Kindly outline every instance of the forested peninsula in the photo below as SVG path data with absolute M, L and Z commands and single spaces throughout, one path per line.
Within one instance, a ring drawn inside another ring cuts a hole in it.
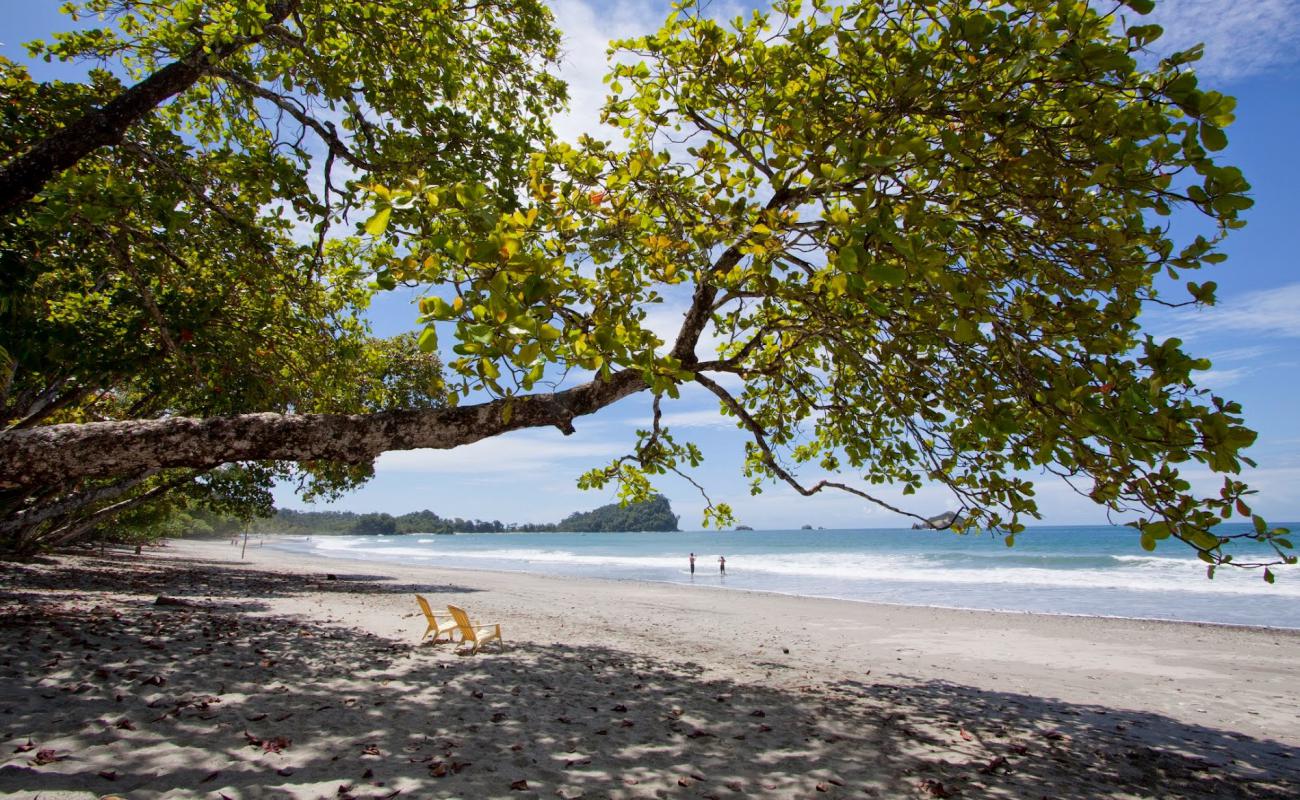
M 386 513 L 359 513 L 342 511 L 307 512 L 282 509 L 269 518 L 258 520 L 254 523 L 254 530 L 270 533 L 329 534 L 390 534 L 423 533 L 443 534 L 471 532 L 571 532 L 678 531 L 678 515 L 673 513 L 669 500 L 661 495 L 655 495 L 648 500 L 623 506 L 617 503 L 605 505 L 588 512 L 575 512 L 557 523 L 503 523 L 497 519 L 491 521 L 444 518 L 428 509 L 396 516 Z

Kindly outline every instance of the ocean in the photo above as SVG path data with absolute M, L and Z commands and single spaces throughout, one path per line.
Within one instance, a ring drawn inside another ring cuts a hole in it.
M 860 601 L 953 608 L 1204 622 L 1300 629 L 1300 570 L 1294 567 L 1275 568 L 1276 583 L 1266 584 L 1260 570 L 1220 568 L 1212 581 L 1205 578 L 1205 567 L 1186 545 L 1166 540 L 1153 552 L 1142 551 L 1133 528 L 1106 526 L 1043 526 L 1020 533 L 1012 549 L 990 534 L 902 530 L 811 530 L 651 533 L 517 533 L 432 535 L 275 537 L 266 546 L 330 557 L 567 576 L 646 581 Z M 687 558 L 691 551 L 698 557 L 696 575 L 689 574 Z M 727 575 L 719 575 L 718 556 L 726 556 Z M 1239 526 L 1223 526 L 1225 534 L 1245 529 Z M 1240 550 L 1236 558 L 1243 561 L 1251 550 Z M 1256 544 L 1255 556 L 1266 555 Z

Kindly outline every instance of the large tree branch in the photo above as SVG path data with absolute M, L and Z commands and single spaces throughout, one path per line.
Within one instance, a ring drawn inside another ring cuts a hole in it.
M 119 144 L 130 127 L 162 103 L 190 87 L 223 60 L 260 39 L 263 34 L 241 38 L 206 50 L 201 44 L 178 60 L 162 68 L 119 94 L 102 107 L 90 110 L 73 123 L 43 139 L 25 153 L 0 168 L 0 215 L 8 213 L 35 197 L 48 182 L 99 148 Z M 267 26 L 279 24 L 299 4 L 300 0 L 275 0 L 266 8 L 271 18 Z
M 229 462 L 259 460 L 367 462 L 385 451 L 421 448 L 449 449 L 519 429 L 553 426 L 568 434 L 573 432 L 572 419 L 595 412 L 647 386 L 638 370 L 627 370 L 557 393 L 528 395 L 453 408 L 393 411 L 359 415 L 293 415 L 262 413 L 202 419 L 181 417 L 82 424 L 51 425 L 35 429 L 0 432 L 0 488 L 14 488 L 85 478 L 137 473 L 142 470 L 181 467 L 205 469 Z

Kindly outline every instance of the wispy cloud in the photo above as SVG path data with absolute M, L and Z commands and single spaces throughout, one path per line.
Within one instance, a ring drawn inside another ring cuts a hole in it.
M 604 441 L 588 441 L 564 436 L 557 431 L 530 431 L 496 437 L 450 450 L 424 449 L 384 453 L 376 462 L 376 472 L 381 473 L 412 473 L 447 474 L 463 476 L 518 477 L 525 475 L 548 475 L 556 470 L 572 469 L 575 473 L 597 465 L 625 450 L 628 444 L 610 436 Z
M 1140 20 L 1161 25 L 1166 32 L 1151 48 L 1161 56 L 1205 43 L 1205 56 L 1196 66 L 1198 74 L 1224 80 L 1235 80 L 1287 67 L 1300 61 L 1300 11 L 1295 0 L 1161 0 L 1153 13 Z
M 1242 294 L 1210 307 L 1191 309 L 1172 316 L 1175 326 L 1182 328 L 1185 336 L 1208 332 L 1235 332 L 1267 335 L 1274 337 L 1300 337 L 1300 282 L 1289 285 Z

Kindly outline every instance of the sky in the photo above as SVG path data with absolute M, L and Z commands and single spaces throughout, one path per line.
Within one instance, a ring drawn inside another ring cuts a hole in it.
M 1300 124 L 1300 0 L 1160 0 L 1150 19 L 1166 29 L 1155 50 L 1168 53 L 1204 41 L 1206 55 L 1196 68 L 1202 84 L 1237 97 L 1237 114 L 1222 161 L 1239 166 L 1253 185 L 1254 208 L 1246 212 L 1247 227 L 1232 234 L 1223 248 L 1229 259 L 1193 278 L 1218 282 L 1220 303 L 1210 308 L 1151 311 L 1142 319 L 1150 334 L 1183 338 L 1190 353 L 1214 362 L 1197 382 L 1243 404 L 1248 425 L 1260 433 L 1249 454 L 1259 465 L 1244 477 L 1259 492 L 1252 505 L 1270 520 L 1300 520 L 1300 275 L 1296 267 L 1300 244 L 1300 215 L 1294 187 L 1300 186 L 1300 160 L 1295 133 Z M 577 475 L 627 452 L 650 417 L 650 398 L 639 394 L 578 422 L 571 437 L 550 429 L 518 432 L 448 451 L 421 450 L 387 453 L 378 459 L 374 480 L 329 506 L 302 504 L 286 486 L 276 492 L 280 507 L 401 513 L 428 508 L 443 516 L 519 522 L 548 522 L 613 500 L 612 492 L 585 492 L 576 488 Z M 771 485 L 754 497 L 740 471 L 744 435 L 717 413 L 716 399 L 688 386 L 680 401 L 665 405 L 664 423 L 677 435 L 700 444 L 707 461 L 691 475 L 715 500 L 731 503 L 739 522 L 757 528 L 881 528 L 907 526 L 912 521 L 839 493 L 804 498 L 783 485 Z M 562 76 L 569 85 L 570 109 L 555 122 L 558 135 L 569 140 L 596 130 L 609 40 L 655 31 L 669 11 L 669 0 L 553 0 L 557 23 L 564 37 Z M 0 55 L 26 62 L 21 43 L 61 28 L 57 0 L 0 0 Z M 1049 476 L 1036 478 L 1042 525 L 1105 524 L 1106 512 Z M 376 332 L 385 336 L 416 328 L 415 290 L 399 289 L 378 298 L 369 313 Z M 680 515 L 682 529 L 699 528 L 704 503 L 695 487 L 672 476 L 657 483 Z M 939 489 L 925 489 L 908 499 L 887 487 L 872 487 L 873 494 L 927 516 L 952 508 L 951 500 Z M 655 310 L 663 330 L 672 330 L 685 305 Z M 754 3 L 714 2 L 710 12 L 725 19 Z M 58 67 L 31 65 L 37 78 L 59 75 Z M 1210 474 L 1188 472 L 1194 484 L 1211 487 Z M 799 475 L 808 483 L 823 477 L 814 470 Z

